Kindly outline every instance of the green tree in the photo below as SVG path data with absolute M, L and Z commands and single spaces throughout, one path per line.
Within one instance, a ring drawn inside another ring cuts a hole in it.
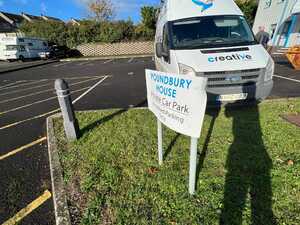
M 253 25 L 256 14 L 256 13 L 258 6 L 258 1 L 254 0 L 236 0 L 237 5 L 238 5 L 245 15 L 246 18 L 250 25 Z
M 156 14 L 158 9 L 152 6 L 145 6 L 141 8 L 141 10 L 142 24 L 147 28 L 151 29 L 155 29 L 156 27 Z
M 53 21 L 36 21 L 34 22 L 25 22 L 21 24 L 20 30 L 28 36 L 31 37 L 36 37 L 45 39 L 49 41 L 49 42 L 53 42 L 60 45 L 66 45 L 68 36 L 67 33 L 67 28 L 65 24 L 61 22 Z
M 140 24 L 136 26 L 135 31 L 135 37 L 136 39 L 147 40 L 153 40 L 154 36 L 155 36 L 156 22 L 157 20 L 156 15 L 158 11 L 158 9 L 152 6 L 145 6 L 141 8 L 141 17 L 142 19 Z

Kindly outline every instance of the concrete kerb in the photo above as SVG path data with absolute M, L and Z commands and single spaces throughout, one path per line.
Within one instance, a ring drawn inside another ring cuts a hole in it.
M 73 58 L 61 59 L 60 62 L 64 62 L 81 61 L 90 61 L 101 60 L 118 59 L 136 58 L 143 58 L 152 57 L 155 55 L 151 54 L 147 54 L 143 55 L 132 55 L 114 56 L 107 56 L 91 57 Z
M 36 62 L 30 63 L 23 65 L 14 66 L 2 69 L 0 69 L 0 74 L 6 73 L 13 72 L 25 69 L 27 69 L 40 66 L 50 64 L 57 62 L 59 62 L 59 60 L 53 60 L 49 61 L 46 61 L 35 63 Z
M 53 120 L 62 116 L 60 113 L 54 115 L 47 118 L 47 131 L 48 147 L 48 151 L 50 164 L 50 168 L 52 187 L 52 193 L 54 205 L 56 225 L 71 225 L 71 221 L 69 212 L 68 208 L 66 192 L 64 187 L 64 183 L 62 173 L 62 169 L 59 158 L 57 144 L 54 132 Z

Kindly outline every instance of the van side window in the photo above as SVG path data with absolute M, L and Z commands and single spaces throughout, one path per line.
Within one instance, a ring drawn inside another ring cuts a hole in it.
M 168 50 L 169 44 L 169 35 L 168 26 L 169 25 L 165 24 L 163 30 L 163 38 L 162 45 L 163 43 L 163 48 L 165 51 Z
M 20 51 L 22 52 L 26 51 L 25 46 L 23 45 L 20 46 Z

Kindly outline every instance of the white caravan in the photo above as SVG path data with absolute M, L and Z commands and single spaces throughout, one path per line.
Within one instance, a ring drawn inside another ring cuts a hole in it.
M 156 53 L 155 60 L 157 70 L 171 73 L 188 74 L 192 74 L 196 76 L 206 76 L 208 79 L 207 87 L 208 101 L 222 103 L 249 100 L 263 100 L 270 94 L 273 84 L 274 62 L 262 45 L 258 44 L 243 14 L 233 0 L 165 0 L 161 7 L 157 25 L 155 44 Z
M 43 53 L 44 53 L 48 51 L 48 46 L 46 41 L 40 39 L 32 38 L 19 37 L 15 36 L 16 37 L 1 37 L 0 40 L 0 60 L 6 60 L 10 61 L 17 60 L 22 60 L 35 58 L 39 58 L 43 57 Z

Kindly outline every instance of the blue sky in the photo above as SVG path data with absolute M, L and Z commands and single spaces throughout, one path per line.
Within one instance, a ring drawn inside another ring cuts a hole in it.
M 80 19 L 88 16 L 88 12 L 84 5 L 88 0 L 0 0 L 0 11 L 2 11 L 20 14 L 22 12 L 24 12 L 35 15 L 39 15 L 42 13 L 51 16 L 60 18 L 66 21 L 72 18 L 76 18 Z M 160 0 L 111 0 L 114 5 L 116 13 L 115 19 L 126 19 L 131 18 L 134 22 L 138 22 L 140 18 L 140 7 L 144 5 L 155 5 L 159 4 Z

